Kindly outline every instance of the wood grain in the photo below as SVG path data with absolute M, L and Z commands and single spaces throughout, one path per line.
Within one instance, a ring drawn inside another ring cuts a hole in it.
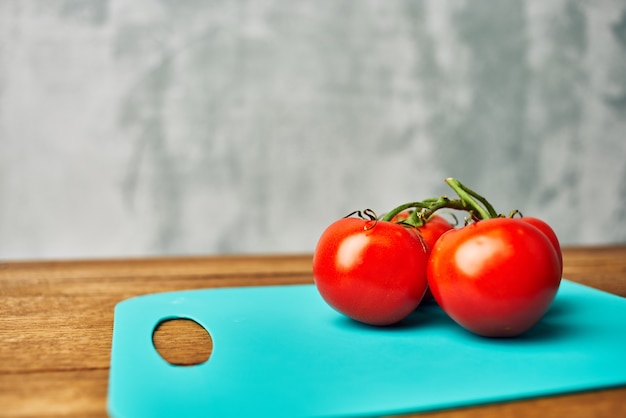
M 213 347 L 213 341 L 211 336 L 208 331 L 196 322 L 188 319 L 172 319 L 160 323 L 155 330 L 153 334 L 153 344 L 157 352 L 168 362 L 173 365 L 186 366 L 197 365 L 206 362 L 210 357 Z
M 105 407 L 113 321 L 113 309 L 116 303 L 130 297 L 155 292 L 218 287 L 312 283 L 311 254 L 292 255 L 198 257 L 116 260 L 79 260 L 0 262 L 0 417 L 106 417 Z M 610 389 L 424 414 L 419 416 L 445 417 L 519 417 L 538 414 L 544 417 L 606 417 L 625 416 L 626 388 Z M 564 248 L 564 276 L 569 279 L 626 297 L 626 246 Z M 186 343 L 169 348 L 179 361 L 196 361 L 197 351 L 190 328 L 171 328 L 162 330 L 165 341 L 187 337 Z

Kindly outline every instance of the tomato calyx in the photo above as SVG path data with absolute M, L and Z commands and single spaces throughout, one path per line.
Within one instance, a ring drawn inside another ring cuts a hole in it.
M 352 212 L 343 217 L 346 218 L 357 217 L 363 220 L 367 221 L 362 229 L 369 230 L 374 228 L 378 222 L 378 218 L 375 211 L 371 209 L 367 208 L 362 211 L 358 210 Z

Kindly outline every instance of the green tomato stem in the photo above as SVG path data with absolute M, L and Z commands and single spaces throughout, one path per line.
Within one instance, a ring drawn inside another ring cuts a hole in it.
M 500 217 L 493 207 L 485 198 L 466 186 L 462 184 L 457 180 L 453 178 L 447 178 L 445 181 L 459 196 L 466 206 L 466 211 L 467 209 L 480 219 L 490 219 Z M 479 202 L 482 203 L 483 207 Z
M 397 215 L 402 212 L 406 210 L 414 208 L 418 208 L 422 209 L 428 207 L 428 204 L 421 202 L 409 202 L 411 203 L 406 203 L 395 208 L 390 211 L 383 216 L 380 220 L 389 222 Z
M 445 208 L 449 209 L 469 211 L 471 208 L 461 199 L 450 200 L 447 196 L 442 196 L 438 198 L 425 199 L 424 201 L 407 203 L 399 206 L 387 213 L 380 219 L 383 221 L 390 221 L 398 214 L 409 209 L 416 209 L 408 218 L 402 221 L 403 224 L 409 225 L 415 227 L 419 227 L 425 224 L 434 213 L 439 210 Z
M 396 207 L 384 215 L 380 220 L 390 222 L 397 215 L 406 210 L 413 209 L 415 210 L 405 219 L 401 221 L 402 224 L 415 227 L 423 226 L 437 211 L 444 208 L 468 212 L 474 219 L 488 219 L 500 217 L 491 204 L 482 196 L 453 178 L 448 178 L 444 181 L 458 194 L 459 199 L 451 199 L 446 196 L 442 196 L 438 198 L 429 198 L 422 201 L 409 202 Z

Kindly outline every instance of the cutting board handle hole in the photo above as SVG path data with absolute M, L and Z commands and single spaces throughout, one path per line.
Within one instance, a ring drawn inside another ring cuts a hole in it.
M 163 359 L 172 365 L 181 366 L 191 366 L 205 363 L 209 358 L 212 352 L 213 345 L 213 341 L 211 336 L 205 328 L 195 321 L 187 318 L 175 318 L 161 321 L 155 328 L 152 335 L 152 341 L 156 350 Z

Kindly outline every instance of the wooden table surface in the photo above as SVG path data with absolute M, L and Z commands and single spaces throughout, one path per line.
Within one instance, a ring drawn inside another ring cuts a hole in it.
M 199 288 L 312 283 L 311 255 L 286 255 L 282 256 L 231 256 L 109 260 L 0 262 L 0 417 L 107 417 L 105 409 L 113 324 L 113 310 L 116 303 L 133 296 L 157 292 Z M 529 416 L 554 417 L 611 417 L 626 416 L 626 387 L 616 388 L 422 414 L 421 417 L 525 417 Z M 626 246 L 580 247 L 564 248 L 564 278 L 626 297 Z M 194 363 L 203 350 L 210 352 L 210 340 L 179 321 L 178 325 L 164 328 L 155 334 L 155 345 L 164 356 L 172 356 L 180 361 Z M 172 341 L 178 341 L 173 348 L 167 344 Z

